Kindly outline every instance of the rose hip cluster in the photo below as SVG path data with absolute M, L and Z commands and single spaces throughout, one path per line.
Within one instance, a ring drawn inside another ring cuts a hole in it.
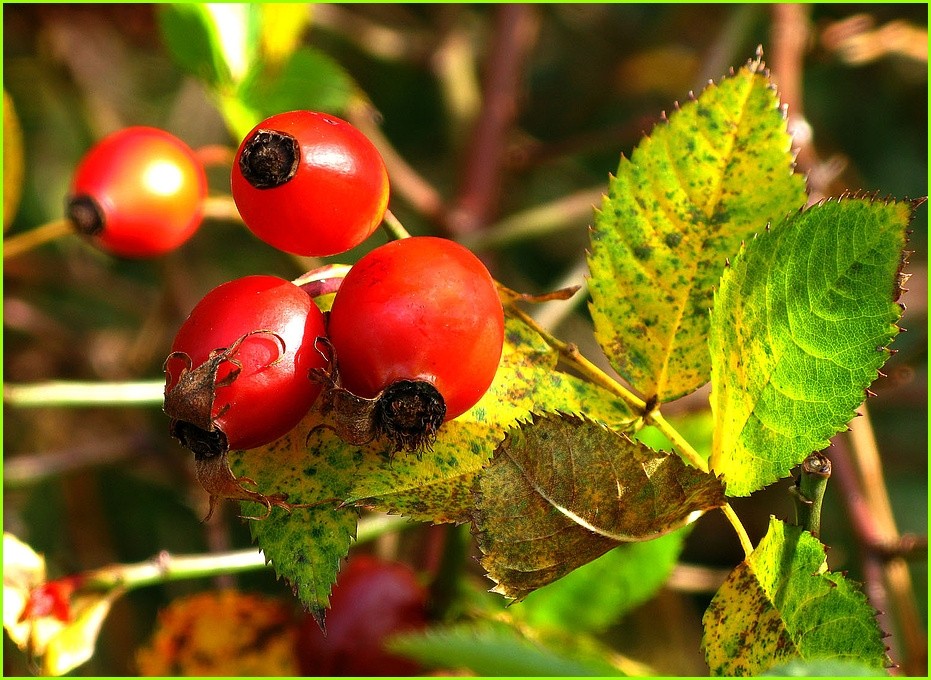
M 495 284 L 485 266 L 467 249 L 445 238 L 412 236 L 377 247 L 358 260 L 340 282 L 330 311 L 324 314 L 304 286 L 271 275 L 254 275 L 227 282 L 207 293 L 181 325 L 165 363 L 166 381 L 164 409 L 170 419 L 170 433 L 194 453 L 197 477 L 210 496 L 211 513 L 219 498 L 255 501 L 267 507 L 293 508 L 284 494 L 249 490 L 253 480 L 234 476 L 227 461 L 227 451 L 260 447 L 288 433 L 318 403 L 327 425 L 352 446 L 380 439 L 399 450 L 419 453 L 432 444 L 442 423 L 469 410 L 489 388 L 501 357 L 504 332 L 503 312 Z M 282 250 L 303 255 L 332 256 L 363 243 L 381 223 L 388 205 L 389 185 L 384 162 L 372 143 L 349 123 L 321 112 L 295 111 L 269 117 L 248 134 L 237 151 L 231 177 L 232 196 L 246 225 L 261 239 Z M 110 201 L 78 186 L 71 202 L 75 215 L 86 205 L 90 222 L 102 223 L 101 235 L 118 231 Z

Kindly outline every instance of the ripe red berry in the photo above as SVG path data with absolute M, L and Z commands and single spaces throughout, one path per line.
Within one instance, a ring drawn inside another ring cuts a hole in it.
M 253 129 L 241 143 L 232 168 L 231 187 L 233 198 L 245 223 L 256 236 L 280 250 L 306 256 L 328 256 L 343 252 L 362 243 L 380 225 L 388 204 L 389 184 L 385 165 L 377 149 L 361 132 L 347 122 L 327 114 L 308 111 L 292 111 L 271 116 Z
M 67 203 L 67 214 L 77 231 L 89 237 L 95 244 L 114 255 L 137 258 L 157 256 L 177 248 L 195 233 L 202 221 L 207 182 L 203 166 L 185 143 L 167 132 L 152 127 L 130 127 L 109 135 L 92 148 L 82 159 L 76 169 Z
M 388 243 L 365 255 L 349 270 L 335 296 L 329 320 L 328 331 L 338 369 L 335 379 L 340 387 L 360 397 L 374 400 L 372 434 L 385 434 L 403 449 L 417 450 L 430 441 L 442 422 L 455 418 L 473 406 L 487 390 L 495 376 L 502 352 L 504 333 L 503 311 L 495 283 L 486 268 L 472 252 L 451 240 L 433 237 L 412 237 Z
M 426 609 L 427 592 L 407 565 L 384 561 L 365 555 L 351 557 L 340 574 L 331 595 L 331 608 L 326 617 L 326 636 L 311 616 L 307 616 L 298 631 L 295 647 L 301 674 L 308 676 L 411 676 L 420 670 L 414 662 L 389 653 L 384 647 L 385 640 L 392 634 L 424 628 L 427 622 Z
M 211 512 L 216 498 L 235 498 L 288 507 L 281 495 L 267 496 L 244 490 L 229 470 L 225 455 L 229 449 L 249 449 L 271 442 L 293 429 L 309 410 L 321 388 L 309 378 L 310 370 L 323 368 L 327 362 L 316 348 L 316 340 L 325 334 L 323 316 L 307 293 L 289 281 L 272 276 L 254 275 L 227 282 L 212 290 L 197 304 L 178 331 L 166 362 L 165 412 L 171 417 L 170 433 L 194 453 L 198 477 L 211 496 Z

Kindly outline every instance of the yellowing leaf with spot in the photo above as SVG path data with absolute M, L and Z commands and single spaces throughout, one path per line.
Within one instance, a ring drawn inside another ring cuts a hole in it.
M 747 243 L 721 280 L 711 321 L 712 391 L 711 402 L 715 423 L 711 468 L 723 476 L 729 496 L 748 495 L 786 475 L 812 452 L 826 447 L 831 436 L 846 427 L 889 354 L 887 347 L 898 332 L 897 323 L 902 311 L 897 303 L 907 228 L 914 204 L 888 203 L 848 197 L 811 207 Z
M 592 416 L 617 427 L 632 419 L 623 403 L 606 392 L 556 370 L 556 356 L 537 335 L 516 320 L 507 319 L 505 349 L 495 380 L 488 393 L 469 412 L 443 425 L 432 449 L 421 454 L 394 451 L 382 440 L 359 447 L 345 444 L 314 409 L 297 428 L 277 441 L 254 450 L 230 453 L 233 472 L 252 478 L 263 493 L 286 492 L 290 503 L 318 505 L 296 509 L 290 514 L 276 507 L 267 519 L 249 523 L 253 536 L 278 573 L 290 583 L 301 600 L 318 618 L 323 616 L 339 565 L 355 535 L 357 512 L 355 504 L 436 523 L 468 521 L 473 503 L 472 489 L 474 480 L 510 425 L 544 404 L 569 410 L 584 410 Z M 253 503 L 243 503 L 243 515 L 260 516 L 265 509 Z
M 714 476 L 687 466 L 677 455 L 658 452 L 589 420 L 562 414 L 546 414 L 512 429 L 495 453 L 494 461 L 480 474 L 472 526 L 483 555 L 482 565 L 497 584 L 496 591 L 518 600 L 624 542 L 652 540 L 688 523 L 706 510 L 724 505 L 723 487 Z
M 874 611 L 856 586 L 839 574 L 828 572 L 823 545 L 809 533 L 771 517 L 768 533 L 749 557 L 733 571 L 713 599 L 703 618 L 704 632 L 703 645 L 712 676 L 757 676 L 773 666 L 793 659 L 855 661 L 881 672 L 889 663 Z
M 715 287 L 728 257 L 734 256 L 743 240 L 806 203 L 804 179 L 793 173 L 791 142 L 777 97 L 760 62 L 753 62 L 716 85 L 711 85 L 695 100 L 685 103 L 638 145 L 629 159 L 623 158 L 600 209 L 596 213 L 589 259 L 591 304 L 597 339 L 613 366 L 640 394 L 665 402 L 692 392 L 710 379 L 710 360 L 707 347 L 708 319 Z
M 579 379 L 556 370 L 557 356 L 536 334 L 521 323 L 509 318 L 506 323 L 506 341 L 501 362 L 492 385 L 480 401 L 465 414 L 444 424 L 431 450 L 419 457 L 409 453 L 397 453 L 389 460 L 388 452 L 376 445 L 372 448 L 382 455 L 364 455 L 348 501 L 430 522 L 468 522 L 474 501 L 472 494 L 473 481 L 502 439 L 507 429 L 536 410 L 557 409 L 566 412 L 584 412 L 591 418 L 622 429 L 634 419 L 620 400 L 601 389 Z

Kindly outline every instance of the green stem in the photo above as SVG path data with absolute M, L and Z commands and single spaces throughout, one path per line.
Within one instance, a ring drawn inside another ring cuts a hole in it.
M 19 233 L 4 239 L 3 244 L 3 259 L 6 260 L 14 258 L 55 239 L 74 233 L 73 226 L 69 220 L 63 218 L 49 222 L 25 232 Z
M 402 224 L 390 210 L 386 211 L 382 225 L 392 240 L 399 240 L 405 238 L 409 238 L 411 235 Z
M 619 397 L 633 410 L 637 412 L 642 412 L 646 405 L 644 401 L 625 388 L 596 365 L 583 356 L 575 344 L 562 341 L 554 336 L 541 326 L 529 315 L 522 310 L 513 305 L 508 305 L 507 311 L 533 330 L 552 348 L 558 352 L 560 356 L 593 383 Z
M 88 572 L 84 581 L 84 588 L 99 590 L 109 590 L 119 587 L 128 590 L 180 580 L 210 577 L 263 569 L 269 566 L 263 553 L 256 548 L 237 551 L 200 555 L 172 555 L 165 551 L 153 559 L 139 563 L 112 565 Z M 406 519 L 398 516 L 376 515 L 359 520 L 356 543 L 363 543 L 371 541 L 379 536 L 410 525 Z
M 152 405 L 161 404 L 164 398 L 164 379 L 144 381 L 116 382 L 53 381 L 28 384 L 4 384 L 3 389 L 4 404 L 17 407 L 45 407 L 68 406 L 79 407 L 102 406 Z
M 733 509 L 729 504 L 726 503 L 720 508 L 736 532 L 746 558 L 753 552 L 754 548 L 745 529 Z
M 645 419 L 659 429 L 673 445 L 681 457 L 686 460 L 690 464 L 703 472 L 709 472 L 708 463 L 677 430 L 668 423 L 658 410 L 655 410 L 646 415 Z
M 821 511 L 824 494 L 831 474 L 831 461 L 821 454 L 816 452 L 808 456 L 802 464 L 800 473 L 792 490 L 792 494 L 795 501 L 797 525 L 807 530 L 816 538 L 820 536 Z
M 443 620 L 448 612 L 451 604 L 455 601 L 460 583 L 465 567 L 468 562 L 469 547 L 471 543 L 471 536 L 467 526 L 445 525 L 445 532 L 443 553 L 436 574 L 429 587 L 429 593 L 430 613 L 433 620 Z

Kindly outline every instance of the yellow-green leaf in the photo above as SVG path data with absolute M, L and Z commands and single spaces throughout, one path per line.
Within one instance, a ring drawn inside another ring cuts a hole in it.
M 260 5 L 261 16 L 260 39 L 262 56 L 267 64 L 274 66 L 282 64 L 298 47 L 310 21 L 311 6 L 306 3 L 264 3 Z
M 703 618 L 704 630 L 703 646 L 712 675 L 737 676 L 756 676 L 775 665 L 797 658 L 806 661 L 820 660 L 853 661 L 879 670 L 890 664 L 873 610 L 857 587 L 841 575 L 828 571 L 823 545 L 809 533 L 771 517 L 768 533 L 749 557 L 733 571 L 711 602 Z
M 710 364 L 706 341 L 714 288 L 729 256 L 735 255 L 742 240 L 806 203 L 804 179 L 793 173 L 793 158 L 783 112 L 762 64 L 755 61 L 681 106 L 636 147 L 629 160 L 623 157 L 600 210 L 596 211 L 590 258 L 592 310 L 598 340 L 615 369 L 642 394 L 665 402 L 691 392 L 709 380 Z
M 811 452 L 824 448 L 832 435 L 846 427 L 889 354 L 887 346 L 899 331 L 896 325 L 902 310 L 897 303 L 906 232 L 914 205 L 846 197 L 809 208 L 747 243 L 720 281 L 711 322 L 712 390 L 711 402 L 715 423 L 711 468 L 724 477 L 728 495 L 744 496 L 785 476 Z
M 46 613 L 20 620 L 31 591 L 45 583 L 47 577 L 44 557 L 34 552 L 32 548 L 11 534 L 3 533 L 3 623 L 9 637 L 17 646 L 37 661 L 43 675 L 59 676 L 69 672 L 87 661 L 93 656 L 100 630 L 113 604 L 124 592 L 121 587 L 102 591 L 80 592 L 70 597 L 68 607 L 70 618 L 65 621 Z
M 259 491 L 266 493 L 286 492 L 291 504 L 320 504 L 315 507 L 294 509 L 290 514 L 276 507 L 266 519 L 250 522 L 250 531 L 279 577 L 285 578 L 301 601 L 320 621 L 329 603 L 329 595 L 339 569 L 340 562 L 346 555 L 355 536 L 358 517 L 356 508 L 339 506 L 340 499 L 347 493 L 358 461 L 358 452 L 346 448 L 306 448 L 311 430 L 321 422 L 318 415 L 312 414 L 295 429 L 270 445 L 245 452 L 230 453 L 231 467 L 237 475 L 244 475 L 254 480 Z M 243 502 L 243 516 L 261 516 L 265 509 L 257 504 Z
M 472 487 L 475 478 L 511 424 L 546 403 L 568 410 L 585 410 L 593 417 L 618 427 L 631 419 L 623 403 L 604 391 L 555 370 L 556 356 L 535 333 L 519 322 L 509 319 L 506 326 L 506 342 L 498 373 L 487 395 L 466 414 L 443 425 L 431 450 L 420 455 L 394 451 L 382 440 L 359 447 L 346 444 L 337 436 L 315 408 L 295 430 L 265 447 L 229 454 L 234 473 L 252 478 L 262 493 L 286 492 L 290 503 L 320 505 L 287 513 L 276 507 L 266 520 L 250 522 L 251 532 L 277 573 L 291 584 L 304 604 L 320 617 L 328 605 L 330 588 L 335 581 L 339 560 L 347 554 L 357 523 L 355 504 L 431 522 L 467 522 L 473 505 Z M 243 503 L 243 515 L 262 515 L 265 509 L 253 503 Z
M 591 561 L 623 542 L 652 540 L 688 523 L 707 510 L 724 504 L 723 488 L 714 476 L 687 466 L 678 456 L 658 452 L 587 419 L 561 414 L 546 414 L 511 429 L 495 453 L 494 461 L 479 476 L 472 527 L 483 555 L 482 564 L 491 579 L 498 583 L 494 590 L 517 600 Z

